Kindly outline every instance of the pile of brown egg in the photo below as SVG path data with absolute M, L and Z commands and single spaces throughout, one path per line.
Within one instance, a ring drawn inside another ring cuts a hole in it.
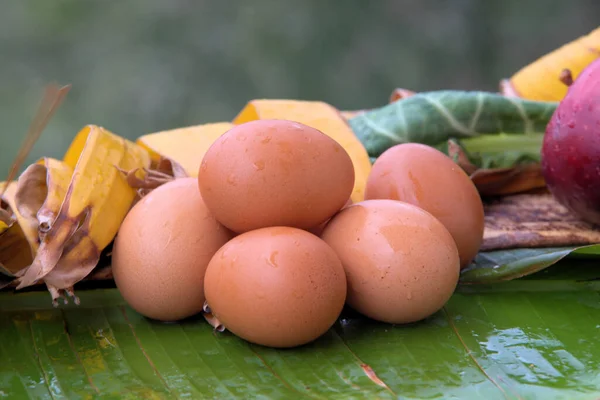
M 335 323 L 345 304 L 371 319 L 396 324 L 410 323 L 424 319 L 440 310 L 455 290 L 460 272 L 476 255 L 483 238 L 483 207 L 478 192 L 465 172 L 448 157 L 434 148 L 418 144 L 401 144 L 387 150 L 374 164 L 365 189 L 364 200 L 353 204 L 350 199 L 355 183 L 353 164 L 345 149 L 330 137 L 311 127 L 287 120 L 259 120 L 238 125 L 224 134 L 212 145 L 203 158 L 197 178 L 181 178 L 160 186 L 141 199 L 129 212 L 118 233 L 113 250 L 113 273 L 117 287 L 128 304 L 145 317 L 163 321 L 177 321 L 202 312 L 207 308 L 225 329 L 249 342 L 274 347 L 292 347 L 310 342 L 321 336 Z

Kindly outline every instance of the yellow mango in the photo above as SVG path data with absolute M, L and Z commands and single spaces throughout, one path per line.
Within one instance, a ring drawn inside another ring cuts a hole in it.
M 167 159 L 174 161 L 183 167 L 188 176 L 196 177 L 203 157 L 208 149 L 218 137 L 234 126 L 234 125 L 228 122 L 217 122 L 208 124 L 192 126 L 164 131 L 145 135 L 138 138 L 136 143 L 147 150 L 151 155 L 154 161 L 158 161 L 161 157 Z
M 4 224 L 6 228 L 0 234 L 0 268 L 5 270 L 15 275 L 31 264 L 33 257 L 27 239 L 18 223 L 14 222 L 9 224 Z
M 89 274 L 97 264 L 102 250 L 113 240 L 123 220 L 137 196 L 135 190 L 129 186 L 122 170 L 144 169 L 150 167 L 150 157 L 147 151 L 134 143 L 118 136 L 101 127 L 90 125 L 83 128 L 75 138 L 64 156 L 64 163 L 73 168 L 73 173 L 56 218 L 42 238 L 36 256 L 31 265 L 20 279 L 17 289 L 23 288 L 43 279 L 52 295 L 54 305 L 63 291 L 74 297 L 72 286 Z
M 341 116 L 346 120 L 349 120 L 365 112 L 364 110 L 350 111 L 346 111 L 348 110 L 344 111 L 340 111 Z
M 44 235 L 52 226 L 58 214 L 65 196 L 73 174 L 73 169 L 63 161 L 51 158 L 44 157 L 25 169 L 19 177 L 14 195 L 14 206 L 19 223 L 22 227 L 30 243 L 32 250 L 35 254 L 39 245 L 40 235 Z
M 566 44 L 545 55 L 518 71 L 508 80 L 502 80 L 501 85 L 504 94 L 516 96 L 527 99 L 542 101 L 561 101 L 567 92 L 567 86 L 559 80 L 562 69 L 569 69 L 574 80 L 580 74 L 585 67 L 600 56 L 600 26 L 588 34 Z
M 0 188 L 3 192 L 2 199 L 3 203 L 9 207 L 4 208 L 0 208 L 0 269 L 4 274 L 9 273 L 13 275 L 18 273 L 29 265 L 33 259 L 32 251 L 27 237 L 19 222 L 14 204 L 14 195 L 16 191 L 17 183 L 13 181 L 6 186 L 6 182 L 0 182 Z
M 305 124 L 319 130 L 338 142 L 346 150 L 353 162 L 355 173 L 355 184 L 351 198 L 354 203 L 364 200 L 364 192 L 367 179 L 371 169 L 371 163 L 367 151 L 359 140 L 354 134 L 339 110 L 326 103 L 318 101 L 276 100 L 254 100 L 249 102 L 233 121 L 235 125 L 259 119 L 285 119 Z

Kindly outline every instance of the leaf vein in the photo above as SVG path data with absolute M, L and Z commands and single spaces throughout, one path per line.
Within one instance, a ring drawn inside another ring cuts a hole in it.
M 443 307 L 443 311 L 453 331 L 464 349 L 475 365 L 488 380 L 501 391 L 502 394 L 508 399 L 508 395 L 504 389 L 488 374 L 473 354 L 470 348 L 466 344 L 463 338 L 459 333 L 457 328 L 452 319 L 446 307 Z
M 424 101 L 425 100 L 433 106 L 448 122 L 456 131 L 465 135 L 466 136 L 473 136 L 474 134 L 465 126 L 454 117 L 447 109 L 444 105 L 429 96 L 423 96 Z
M 483 108 L 484 100 L 483 93 L 479 92 L 477 94 L 477 104 L 475 112 L 471 120 L 470 124 L 468 128 L 473 134 L 473 135 L 477 135 L 476 129 L 475 128 L 478 122 Z
M 300 391 L 295 387 L 276 373 L 274 369 L 268 364 L 266 362 L 254 349 L 251 344 L 248 344 L 248 347 L 261 362 L 269 371 L 274 376 L 282 382 L 285 386 L 301 395 L 303 395 L 309 398 L 316 398 L 306 393 L 304 393 Z
M 533 133 L 534 131 L 532 121 L 528 118 L 524 108 L 521 102 L 516 101 L 512 98 L 510 97 L 505 98 L 514 105 L 517 109 L 519 114 L 523 120 L 525 127 L 524 129 L 525 133 Z
M 68 343 L 71 350 L 75 356 L 76 359 L 82 368 L 85 375 L 90 385 L 96 393 L 101 394 L 100 390 L 94 383 L 85 366 L 82 361 L 80 356 L 73 344 L 72 338 L 68 328 L 67 321 L 64 314 L 64 309 L 61 309 L 61 316 L 62 314 L 64 333 L 66 334 Z
M 332 329 L 333 334 L 338 336 L 342 343 L 352 355 L 358 362 L 359 366 L 362 368 L 363 365 L 369 365 L 363 361 L 349 346 L 341 335 L 334 329 Z M 379 380 L 389 392 L 395 396 L 398 396 L 390 387 L 387 383 L 380 378 L 378 378 Z M 372 382 L 376 385 L 378 383 Z
M 52 399 L 56 399 L 50 385 L 49 377 L 41 361 L 39 354 L 39 350 L 36 344 L 34 335 L 33 328 L 31 321 L 27 321 L 30 331 L 36 363 L 37 363 L 43 375 L 45 384 Z M 59 386 L 63 386 L 60 383 L 59 381 Z
M 395 141 L 398 141 L 399 139 L 394 133 L 384 128 L 383 126 L 375 124 L 372 120 L 365 116 L 364 115 L 363 120 L 364 120 L 366 125 L 374 131 L 378 132 L 381 136 L 384 136 L 389 138 Z
M 124 307 L 121 305 L 120 310 L 125 320 L 128 325 L 137 344 L 140 350 L 146 359 L 156 375 L 163 383 L 166 389 L 176 398 L 178 398 L 172 390 L 167 383 L 165 379 L 160 373 L 142 345 L 140 340 L 134 329 L 132 324 L 127 315 Z

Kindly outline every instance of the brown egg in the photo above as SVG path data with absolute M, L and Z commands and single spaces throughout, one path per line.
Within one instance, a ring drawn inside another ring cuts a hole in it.
M 208 207 L 219 221 L 232 230 L 239 233 L 268 226 L 287 226 L 308 229 L 323 223 L 342 207 L 352 193 L 355 178 L 352 160 L 342 146 L 328 136 L 314 128 L 295 122 L 284 120 L 256 120 L 236 126 L 217 139 L 205 154 L 199 171 L 198 184 L 202 195 Z
M 478 252 L 483 240 L 484 226 L 484 209 L 479 193 L 469 177 L 454 161 L 443 153 L 429 146 L 413 143 L 407 143 L 394 146 L 385 151 L 375 162 L 366 184 L 365 199 L 388 199 L 399 200 L 416 205 L 432 214 L 442 222 L 452 235 L 457 244 L 461 260 L 461 267 L 466 268 Z
M 343 267 L 335 252 L 324 242 L 315 235 L 300 229 L 288 227 L 268 227 L 244 233 L 231 240 L 218 251 L 210 262 L 206 272 L 205 285 L 206 299 L 211 311 L 227 330 L 252 343 L 273 347 L 294 347 L 313 341 L 322 335 L 334 324 L 344 306 L 347 286 Z
M 233 236 L 231 232 L 216 221 L 202 201 L 195 178 L 181 178 L 165 184 L 152 191 L 138 202 L 127 215 L 115 240 L 112 256 L 112 269 L 116 285 L 127 303 L 139 313 L 150 318 L 165 321 L 176 321 L 193 315 L 201 311 L 205 300 L 204 293 L 204 276 L 207 265 L 215 252 Z
M 320 236 L 328 222 L 331 220 L 329 218 L 328 220 L 322 223 L 315 227 L 306 230 L 309 232 L 314 234 L 318 236 Z M 344 208 L 349 206 L 354 203 L 353 202 L 351 198 L 344 204 L 345 205 L 341 208 L 344 209 Z
M 421 320 L 441 309 L 451 296 L 457 285 L 460 271 L 458 250 L 452 236 L 439 220 L 420 208 L 407 203 L 391 200 L 367 200 L 348 207 L 331 219 L 322 235 L 322 239 L 336 251 L 345 269 L 348 284 L 347 303 L 357 311 L 373 319 L 390 323 L 408 323 Z

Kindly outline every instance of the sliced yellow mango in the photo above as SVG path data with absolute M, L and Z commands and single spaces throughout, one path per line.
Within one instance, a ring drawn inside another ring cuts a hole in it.
M 588 34 L 566 44 L 545 55 L 518 71 L 511 77 L 509 82 L 503 81 L 505 92 L 527 99 L 542 101 L 560 101 L 567 94 L 567 86 L 558 79 L 562 69 L 569 69 L 574 80 L 580 74 L 585 67 L 600 56 L 600 27 Z
M 16 274 L 28 266 L 32 262 L 33 258 L 32 250 L 25 232 L 20 223 L 14 200 L 14 195 L 16 191 L 17 182 L 12 181 L 5 190 L 1 200 L 8 205 L 8 209 L 0 209 L 0 270 L 6 273 Z M 4 189 L 6 182 L 0 182 L 0 189 Z
M 34 254 L 36 253 L 39 245 L 40 236 L 50 230 L 59 212 L 73 173 L 73 169 L 63 161 L 47 157 L 44 157 L 27 167 L 19 177 L 13 197 L 15 214 L 29 241 Z
M 318 101 L 276 100 L 253 100 L 247 104 L 243 110 L 233 119 L 234 125 L 260 119 L 285 119 L 305 124 L 319 130 L 338 142 L 346 150 L 353 162 L 355 173 L 355 184 L 351 198 L 355 203 L 364 200 L 364 192 L 367 179 L 371 169 L 371 163 L 367 151 L 359 140 L 354 134 L 339 110 L 326 103 Z
M 58 213 L 43 236 L 35 258 L 21 279 L 17 289 L 32 285 L 39 280 L 44 280 L 52 296 L 54 305 L 63 292 L 73 295 L 72 286 L 89 274 L 97 264 L 102 250 L 112 241 L 131 206 L 136 198 L 136 191 L 129 186 L 121 170 L 143 169 L 150 167 L 150 156 L 145 149 L 98 126 L 88 125 L 80 131 L 67 151 L 64 160 L 65 164 L 74 169 L 69 184 L 63 196 Z M 48 185 L 48 199 L 61 198 L 59 191 L 64 192 L 58 185 Z
M 186 172 L 189 176 L 196 177 L 203 157 L 206 152 L 216 139 L 235 125 L 228 122 L 218 122 L 207 124 L 187 127 L 159 132 L 145 135 L 138 138 L 136 143 L 147 150 L 151 155 L 155 162 L 161 157 L 177 162 Z

